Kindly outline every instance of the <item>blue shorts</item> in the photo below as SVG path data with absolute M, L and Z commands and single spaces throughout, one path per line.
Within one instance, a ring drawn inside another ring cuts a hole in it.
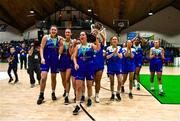
M 104 70 L 104 66 L 99 67 L 95 66 L 94 68 L 94 72 L 103 71 Z
M 122 73 L 121 71 L 114 71 L 108 70 L 107 74 L 110 75 L 116 75 L 114 74 L 118 75 Z
M 59 60 L 59 71 L 64 72 L 68 69 L 71 69 L 73 67 L 73 63 L 70 57 L 65 56 L 61 56 Z
M 42 71 L 50 72 L 49 71 L 49 69 L 51 69 L 51 73 L 58 73 L 59 72 L 58 69 L 58 58 L 56 59 L 57 58 L 53 59 L 45 59 L 45 64 L 41 64 L 40 69 Z
M 122 72 L 122 74 L 127 74 L 131 72 L 135 72 L 135 65 L 129 66 L 123 65 Z
M 142 68 L 140 67 L 142 67 L 142 62 L 140 61 L 139 61 L 135 62 L 136 69 L 138 67 Z
M 74 65 L 71 69 L 71 76 L 76 77 L 76 70 L 74 69 Z
M 136 55 L 134 61 L 136 69 L 137 67 L 142 67 L 142 64 L 143 64 L 143 59 L 142 56 L 138 56 Z M 136 56 L 137 56 L 137 57 Z
M 84 79 L 89 80 L 94 80 L 94 66 L 93 61 L 91 62 L 84 62 L 80 61 L 78 62 L 79 68 L 76 72 L 76 80 L 86 80 Z
M 162 72 L 163 64 L 161 63 L 151 63 L 150 61 L 150 68 L 149 66 L 150 72 Z

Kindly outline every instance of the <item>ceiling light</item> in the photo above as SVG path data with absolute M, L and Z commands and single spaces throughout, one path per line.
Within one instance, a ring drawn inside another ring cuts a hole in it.
M 88 12 L 92 12 L 92 9 L 88 9 Z
M 32 10 L 28 11 L 32 14 L 34 14 L 34 10 Z
M 152 10 L 149 10 L 151 11 L 147 14 L 150 16 L 154 15 L 153 14 Z

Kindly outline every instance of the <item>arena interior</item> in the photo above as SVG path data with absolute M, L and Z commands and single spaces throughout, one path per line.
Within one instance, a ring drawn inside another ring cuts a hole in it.
M 180 0 L 0 0 L 0 121 L 99 121 L 180 121 Z

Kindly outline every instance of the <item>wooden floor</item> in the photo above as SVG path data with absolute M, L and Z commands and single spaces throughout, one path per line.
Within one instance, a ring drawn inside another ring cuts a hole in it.
M 45 100 L 46 102 L 41 105 L 36 105 L 37 98 L 39 94 L 39 88 L 38 84 L 35 88 L 30 88 L 29 79 L 28 74 L 27 76 L 26 70 L 18 70 L 19 78 L 20 82 L 17 84 L 8 84 L 8 78 L 0 80 L 0 120 L 3 121 L 64 121 L 92 121 L 83 111 L 77 116 L 73 116 L 72 113 L 75 105 L 73 102 L 74 94 L 73 96 L 73 91 L 71 88 L 70 97 L 71 105 L 64 105 L 63 103 L 64 101 L 62 96 L 63 92 L 60 75 L 58 73 L 57 80 L 57 86 L 56 93 L 58 100 L 53 102 L 51 99 L 50 78 L 48 78 L 47 83 L 45 94 Z M 146 96 L 142 96 L 134 95 L 134 99 L 130 100 L 127 94 L 122 94 L 122 101 L 120 102 L 113 101 L 113 102 L 109 100 L 111 94 L 108 90 L 101 89 L 100 94 L 101 102 L 98 104 L 93 102 L 93 106 L 88 109 L 84 103 L 83 105 L 88 112 L 98 121 L 180 121 L 180 105 L 171 105 L 161 104 L 153 97 L 141 86 L 141 91 L 137 91 L 134 89 L 132 93 L 144 95 Z M 164 74 L 171 74 L 180 75 L 180 68 L 176 67 L 167 67 L 163 69 Z M 105 69 L 102 81 L 102 87 L 109 88 L 109 81 L 105 73 Z M 0 78 L 5 75 L 1 72 L 5 72 L 7 68 L 7 64 L 0 64 Z M 141 73 L 148 74 L 148 67 L 143 67 Z M 128 93 L 128 88 L 127 83 L 125 89 Z

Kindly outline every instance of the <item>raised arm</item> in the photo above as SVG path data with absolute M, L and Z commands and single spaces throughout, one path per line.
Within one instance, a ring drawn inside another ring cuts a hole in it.
M 101 32 L 100 35 L 102 38 L 102 44 L 105 45 L 106 39 L 105 37 Z
M 96 39 L 95 45 L 93 42 L 92 44 L 92 48 L 95 50 L 100 50 L 100 44 L 97 38 Z

